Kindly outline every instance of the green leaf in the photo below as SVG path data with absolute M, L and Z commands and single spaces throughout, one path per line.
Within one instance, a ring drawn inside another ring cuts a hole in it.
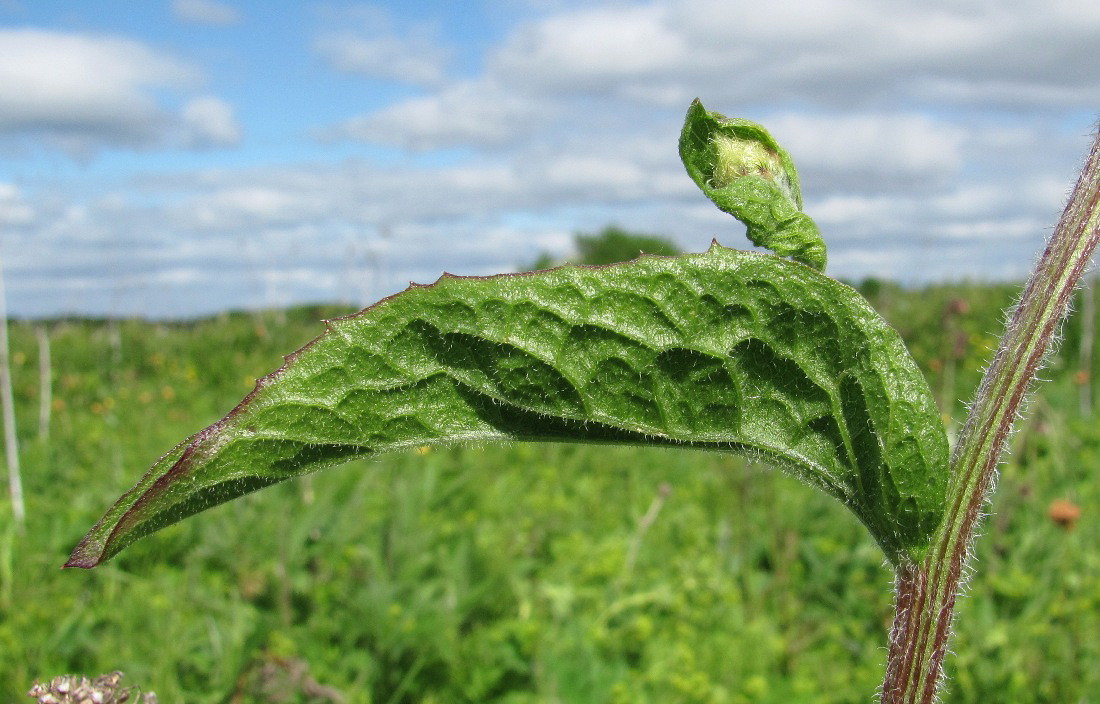
M 756 245 L 769 249 L 780 256 L 794 258 L 821 272 L 826 266 L 826 249 L 815 223 L 803 211 L 798 175 L 790 157 L 762 126 L 748 120 L 728 117 L 705 109 L 696 99 L 689 108 L 679 142 L 680 155 L 688 173 L 703 192 L 722 210 L 731 214 L 746 225 L 748 238 Z
M 715 244 L 705 254 L 646 258 L 608 267 L 568 267 L 527 274 L 464 278 L 447 275 L 431 286 L 415 286 L 350 317 L 330 321 L 326 332 L 290 357 L 223 419 L 193 436 L 155 463 L 139 483 L 117 502 L 74 550 L 67 566 L 94 567 L 140 537 L 211 506 L 303 473 L 351 459 L 423 444 L 495 440 L 562 440 L 682 446 L 743 453 L 774 463 L 841 500 L 862 520 L 893 562 L 917 558 L 942 516 L 947 442 L 926 383 L 896 334 L 853 290 L 806 267 L 767 255 L 726 249 Z

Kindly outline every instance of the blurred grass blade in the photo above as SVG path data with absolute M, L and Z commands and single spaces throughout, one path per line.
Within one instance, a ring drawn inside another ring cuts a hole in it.
M 778 465 L 841 500 L 860 518 L 893 562 L 918 558 L 942 515 L 947 441 L 926 383 L 894 331 L 853 290 L 798 263 L 713 245 L 706 254 L 646 258 L 608 267 L 567 267 L 529 274 L 463 278 L 446 275 L 431 286 L 415 286 L 350 317 L 329 321 L 327 332 L 291 356 L 223 419 L 198 433 L 164 456 L 113 506 L 73 551 L 67 566 L 93 567 L 140 537 L 204 509 L 276 482 L 353 458 L 424 444 L 492 440 L 556 440 L 686 446 L 751 454 Z
M 679 143 L 681 158 L 688 173 L 702 191 L 722 210 L 731 214 L 747 226 L 746 234 L 753 244 L 770 250 L 783 257 L 790 257 L 820 271 L 824 270 L 826 262 L 826 247 L 813 220 L 802 212 L 802 201 L 798 175 L 791 158 L 761 125 L 745 119 L 728 117 L 707 110 L 695 99 L 688 110 Z

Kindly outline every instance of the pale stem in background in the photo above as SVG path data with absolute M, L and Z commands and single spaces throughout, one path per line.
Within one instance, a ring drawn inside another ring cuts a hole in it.
M 52 382 L 49 331 L 44 323 L 35 327 L 39 353 L 39 413 L 38 436 L 40 441 L 48 440 L 50 425 L 52 398 Z
M 18 526 L 22 527 L 25 522 L 25 513 L 16 434 L 10 366 L 6 304 L 3 280 L 3 267 L 0 259 L 0 406 L 2 410 L 4 430 L 5 455 L 8 469 L 9 485 L 13 515 Z

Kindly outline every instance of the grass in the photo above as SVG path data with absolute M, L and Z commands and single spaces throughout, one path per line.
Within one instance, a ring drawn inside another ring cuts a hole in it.
M 307 308 L 260 315 L 233 314 L 186 324 L 72 320 L 50 321 L 54 389 L 50 437 L 37 440 L 37 347 L 32 324 L 14 324 L 11 333 L 28 521 L 25 535 L 15 531 L 6 501 L 0 511 L 0 701 L 21 701 L 33 680 L 72 671 L 90 675 L 117 670 L 164 702 L 864 702 L 880 681 L 890 608 L 890 574 L 864 529 L 835 502 L 778 473 L 719 454 L 634 448 L 548 445 L 429 449 L 336 468 L 225 505 L 140 542 L 109 564 L 90 572 L 57 570 L 80 535 L 158 454 L 224 413 L 288 352 L 321 331 L 315 320 L 336 310 Z M 1100 504 L 1100 425 L 1077 411 L 1077 321 L 1069 321 L 1063 354 L 1055 358 L 1012 447 L 961 612 L 945 701 L 1088 702 L 1100 688 L 1100 526 L 1095 518 Z M 999 332 L 1000 310 L 1011 301 L 1011 287 L 945 286 L 911 293 L 880 285 L 866 293 L 898 325 L 950 416 L 957 419 Z M 1072 531 L 1049 519 L 1048 504 L 1061 497 L 1083 508 Z

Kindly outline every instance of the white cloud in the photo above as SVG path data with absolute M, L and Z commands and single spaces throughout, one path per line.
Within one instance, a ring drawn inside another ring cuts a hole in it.
M 986 246 L 992 245 L 1005 244 L 1007 240 L 1020 239 L 1034 240 L 1036 234 L 1043 232 L 1050 225 L 1038 219 L 1029 217 L 1019 217 L 1015 218 L 1001 218 L 968 222 L 953 222 L 932 228 L 931 234 L 959 241 L 971 246 L 981 242 Z
M 496 77 L 525 90 L 561 94 L 614 94 L 660 105 L 706 95 L 709 102 L 786 101 L 837 107 L 895 101 L 903 94 L 916 94 L 965 105 L 983 104 L 992 99 L 1018 108 L 1053 101 L 1059 106 L 1090 106 L 1100 99 L 1100 77 L 1092 69 L 1100 19 L 1095 3 L 1079 0 L 1050 4 L 1031 0 L 1005 5 L 990 2 L 919 4 L 873 0 L 809 0 L 805 2 L 761 4 L 738 0 L 668 0 L 640 6 L 629 5 L 576 9 L 521 26 L 493 54 L 489 68 Z
M 188 222 L 197 228 L 219 230 L 245 229 L 270 225 L 304 222 L 318 216 L 327 204 L 293 189 L 257 184 L 230 186 L 188 201 L 177 213 L 176 222 L 182 224 Z
M 897 180 L 910 180 L 916 177 L 941 180 L 956 172 L 962 164 L 962 148 L 969 134 L 959 125 L 918 114 L 873 114 L 849 112 L 840 114 L 788 113 L 768 118 L 765 122 L 768 129 L 793 157 L 799 170 L 814 171 L 833 179 L 840 174 L 850 183 L 853 177 Z
M 559 189 L 563 188 L 575 190 L 580 194 L 596 192 L 605 195 L 608 187 L 621 191 L 637 193 L 643 189 L 646 173 L 627 155 L 623 155 L 618 159 L 612 161 L 597 155 L 568 154 L 552 160 L 545 166 L 544 179 L 548 186 Z
M 23 226 L 32 224 L 35 219 L 35 210 L 26 200 L 20 189 L 15 185 L 7 183 L 0 183 L 0 225 L 7 226 Z
M 381 6 L 361 4 L 343 7 L 324 6 L 319 10 L 326 26 L 316 34 L 312 49 L 337 71 L 372 78 L 424 85 L 437 85 L 442 83 L 451 53 L 439 40 L 439 28 L 428 22 L 421 22 L 399 28 L 393 14 Z
M 232 106 L 219 98 L 207 96 L 192 99 L 185 104 L 182 111 L 182 125 L 184 129 L 184 142 L 190 146 L 201 147 L 235 146 L 241 140 L 241 128 L 234 116 Z
M 347 120 L 324 134 L 426 150 L 459 146 L 502 146 L 537 133 L 589 127 L 581 122 L 607 121 L 617 111 L 624 122 L 631 111 L 649 120 L 661 107 L 680 112 L 693 97 L 700 96 L 709 107 L 726 112 L 774 111 L 795 105 L 801 114 L 818 108 L 844 117 L 813 151 L 832 150 L 829 161 L 850 170 L 860 162 L 878 173 L 931 174 L 959 167 L 960 134 L 928 116 L 927 106 L 998 107 L 1017 111 L 1090 107 L 1100 102 L 1100 75 L 1091 70 L 1095 36 L 1100 36 L 1100 14 L 1085 0 L 1064 1 L 1047 13 L 1036 0 L 1025 0 L 1032 13 L 987 3 L 936 3 L 926 7 L 898 1 L 860 0 L 811 0 L 796 4 L 751 4 L 743 0 L 661 0 L 652 3 L 587 5 L 564 10 L 518 25 L 486 53 L 483 75 L 442 85 L 425 95 Z M 384 62 L 401 67 L 397 40 L 380 38 L 361 43 L 347 36 L 347 56 L 360 46 L 365 68 Z M 869 139 L 843 144 L 837 130 L 861 131 L 871 129 Z M 429 68 L 402 70 L 410 75 L 435 75 L 438 63 Z M 386 18 L 373 17 L 373 24 L 386 26 Z M 902 130 L 893 141 L 888 129 Z
M 321 133 L 326 139 L 350 139 L 376 142 L 422 151 L 469 145 L 486 146 L 499 146 L 528 135 L 550 117 L 550 110 L 536 101 L 493 84 L 482 82 L 458 82 L 448 86 L 436 94 L 406 100 L 369 114 L 352 118 Z
M 73 146 L 91 146 L 98 142 L 129 145 L 147 144 L 154 139 L 165 118 L 152 95 L 156 89 L 180 89 L 193 83 L 198 78 L 192 69 L 176 60 L 128 39 L 59 33 L 31 29 L 0 30 L 0 133 L 8 135 L 33 135 Z
M 1070 195 L 1074 182 L 1058 174 L 1037 172 L 1039 173 L 1021 178 L 1019 191 L 1016 195 L 1015 201 L 1019 206 L 1027 208 L 1048 209 L 1053 206 L 1057 207 L 1059 212 L 1063 209 Z
M 241 135 L 229 105 L 219 99 L 207 96 L 188 99 L 178 113 L 162 103 L 167 96 L 187 93 L 200 82 L 200 75 L 193 67 L 136 41 L 115 37 L 21 29 L 0 31 L 0 138 L 19 144 L 39 145 L 84 158 L 105 147 L 150 148 L 161 146 L 223 146 L 237 143 Z
M 210 0 L 172 0 L 172 10 L 175 16 L 182 21 L 200 24 L 223 26 L 234 24 L 240 20 L 240 14 L 236 9 L 228 5 Z
M 563 254 L 572 231 L 594 231 L 612 221 L 630 229 L 671 235 L 687 248 L 701 251 L 713 235 L 729 246 L 746 247 L 742 226 L 704 201 L 676 162 L 673 134 L 664 149 L 648 136 L 605 142 L 585 134 L 553 145 L 533 146 L 450 165 L 422 166 L 360 162 L 186 172 L 142 177 L 140 199 L 112 191 L 86 203 L 75 197 L 48 207 L 10 187 L 0 189 L 0 203 L 18 203 L 23 218 L 33 213 L 33 227 L 10 229 L 3 234 L 12 304 L 19 311 L 42 311 L 46 305 L 120 314 L 119 301 L 132 301 L 136 311 L 155 314 L 196 313 L 230 306 L 286 304 L 295 301 L 345 298 L 350 290 L 361 304 L 402 289 L 408 281 L 432 282 L 444 269 L 459 274 L 489 274 L 531 261 L 543 247 Z M 1022 197 L 1036 189 L 1054 198 L 1053 177 L 1040 172 L 1015 185 L 998 180 L 966 181 L 956 174 L 927 195 L 900 184 L 887 192 L 846 192 L 826 186 L 807 195 L 807 212 L 819 221 L 830 247 L 830 274 L 855 278 L 871 275 L 926 280 L 939 276 L 964 276 L 988 269 L 1003 275 L 1020 275 L 1047 231 L 1058 204 Z M 43 277 L 84 283 L 44 297 L 39 282 Z M 45 258 L 33 243 L 48 242 L 52 254 Z
M 870 222 L 883 223 L 896 220 L 903 205 L 909 205 L 892 196 L 834 195 L 820 200 L 808 200 L 804 205 L 804 209 L 821 228 L 835 228 L 839 226 Z
M 442 48 L 422 39 L 406 40 L 391 36 L 366 36 L 350 31 L 325 33 L 314 42 L 314 49 L 337 70 L 368 77 L 393 80 L 418 84 L 436 84 L 443 79 L 447 54 Z
M 626 83 L 670 74 L 691 61 L 691 52 L 684 35 L 669 31 L 665 9 L 656 5 L 587 9 L 559 15 L 519 28 L 494 55 L 491 70 L 512 84 L 526 84 L 562 91 L 577 92 L 619 90 Z
M 314 33 L 313 51 L 336 71 L 417 85 L 422 92 L 324 130 L 324 137 L 366 141 L 421 152 L 413 157 L 325 163 L 326 155 L 349 153 L 346 145 L 316 147 L 314 162 L 189 171 L 158 168 L 100 189 L 90 181 L 49 193 L 39 186 L 0 185 L 0 222 L 13 306 L 22 311 L 120 311 L 112 301 L 127 300 L 137 312 L 174 313 L 335 298 L 345 289 L 365 290 L 362 303 L 447 271 L 484 275 L 530 261 L 542 247 L 563 253 L 575 231 L 595 231 L 612 221 L 631 230 L 669 234 L 687 249 L 702 250 L 711 239 L 744 248 L 743 226 L 711 206 L 686 177 L 675 153 L 679 121 L 690 99 L 699 95 L 709 108 L 760 120 L 788 148 L 801 171 L 807 212 L 819 222 L 830 248 L 829 274 L 851 278 L 873 275 L 919 282 L 945 277 L 1022 275 L 1057 215 L 1089 127 L 1083 114 L 1100 102 L 1100 75 L 1090 69 L 1100 25 L 1100 3 L 1025 0 L 1010 4 L 937 0 L 919 6 L 897 0 L 824 0 L 750 5 L 742 0 L 656 0 L 640 3 L 538 2 L 538 18 L 504 32 L 503 38 L 454 63 L 430 26 L 396 27 L 384 10 L 359 5 L 353 10 L 314 8 L 325 27 Z M 14 53 L 0 40 L 0 134 L 105 146 L 225 146 L 240 143 L 242 130 L 230 104 L 199 92 L 196 70 L 147 45 L 104 37 L 38 32 L 36 51 Z M 485 69 L 447 78 L 455 65 Z M 111 69 L 86 72 L 97 61 Z
M 932 209 L 938 214 L 949 217 L 960 218 L 971 216 L 976 213 L 992 213 L 1011 205 L 1006 200 L 1010 195 L 1009 190 L 1003 186 L 996 186 L 992 184 L 983 184 L 963 186 L 954 191 L 927 200 L 927 206 Z

